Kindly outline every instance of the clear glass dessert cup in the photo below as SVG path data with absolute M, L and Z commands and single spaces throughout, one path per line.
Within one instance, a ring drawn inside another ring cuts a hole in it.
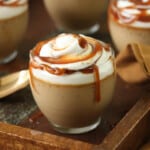
M 16 58 L 18 52 L 17 50 L 17 46 L 19 45 L 23 38 L 27 27 L 28 21 L 28 10 L 27 8 L 23 8 L 23 12 L 21 9 L 22 8 L 16 8 L 20 10 L 15 10 L 15 7 L 10 4 L 8 5 L 0 5 L 0 43 L 0 64 L 5 64 L 10 62 L 14 59 Z M 17 7 L 26 7 L 28 6 L 16 6 Z M 6 2 L 1 2 L 2 4 Z M 28 3 L 24 4 L 27 5 L 27 4 Z M 5 15 L 2 15 L 3 14 Z
M 54 129 L 62 133 L 74 134 L 78 134 L 88 132 L 95 129 L 100 123 L 101 119 L 101 112 L 103 112 L 110 103 L 113 96 L 114 89 L 115 85 L 115 71 L 114 58 L 113 53 L 102 65 L 105 69 L 105 65 L 108 66 L 106 70 L 102 69 L 103 73 L 109 71 L 109 67 L 113 68 L 113 72 L 105 78 L 99 80 L 91 83 L 68 84 L 67 81 L 63 80 L 63 84 L 61 83 L 53 83 L 47 80 L 46 75 L 43 71 L 42 66 L 35 64 L 35 59 L 33 54 L 36 48 L 31 51 L 30 56 L 30 85 L 33 96 L 39 108 L 49 121 Z M 81 76 L 79 80 L 85 80 L 85 76 Z M 70 73 L 64 76 L 67 78 L 70 78 Z M 58 76 L 56 81 L 59 82 L 61 77 Z M 40 76 L 45 77 L 45 79 L 40 79 Z M 39 77 L 36 75 L 42 73 Z M 38 44 L 37 48 L 38 47 L 42 44 Z M 40 69 L 42 70 L 37 70 Z
M 150 0 L 146 1 L 142 1 L 128 0 L 112 0 L 109 5 L 108 14 L 108 22 L 110 34 L 118 52 L 123 50 L 126 49 L 127 45 L 131 43 L 141 43 L 149 45 L 150 43 L 150 14 L 148 13 L 150 9 Z
M 64 5 L 60 5 L 60 1 L 59 0 L 44 0 L 44 3 L 49 14 L 51 16 L 55 23 L 58 29 L 59 30 L 64 32 L 73 33 L 80 33 L 88 35 L 90 35 L 99 31 L 100 27 L 100 17 L 103 17 L 103 14 L 107 8 L 107 6 L 108 0 L 103 1 L 101 0 L 81 0 L 83 1 L 77 0 L 65 0 L 61 1 L 63 4 Z

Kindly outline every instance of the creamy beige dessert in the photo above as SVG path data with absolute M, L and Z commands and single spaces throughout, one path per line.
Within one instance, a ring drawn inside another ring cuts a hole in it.
M 28 18 L 28 5 L 27 0 L 0 0 L 0 63 L 6 63 L 12 60 L 16 55 L 17 54 L 16 49 L 18 44 L 19 44 L 23 37 L 27 26 Z
M 108 1 L 109 0 L 68 0 L 64 0 L 60 2 L 60 0 L 44 0 L 45 5 L 50 15 L 51 16 L 58 27 L 59 29 L 63 29 L 64 31 L 73 32 L 84 33 L 93 32 L 99 29 L 99 23 L 100 17 L 103 17 L 103 14 L 106 9 Z
M 108 13 L 109 19 L 108 18 L 110 32 L 115 45 L 117 47 L 118 51 L 120 51 L 126 48 L 126 46 L 130 43 L 137 43 L 150 44 L 150 0 L 114 0 L 110 5 Z
M 43 113 L 48 119 L 57 131 L 68 133 L 80 133 L 87 132 L 95 128 L 99 125 L 100 121 L 100 114 L 106 107 L 110 102 L 113 94 L 115 82 L 115 71 L 114 58 L 110 46 L 102 42 L 92 38 L 83 35 L 69 34 L 61 34 L 51 39 L 38 43 L 31 52 L 30 57 L 30 84 L 33 95 L 36 102 L 39 107 Z

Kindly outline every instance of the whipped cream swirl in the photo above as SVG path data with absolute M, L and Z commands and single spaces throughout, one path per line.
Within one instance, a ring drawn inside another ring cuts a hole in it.
M 26 10 L 27 12 L 28 6 L 28 0 L 6 0 L 8 1 L 4 0 L 0 0 L 0 20 L 4 19 L 8 19 L 19 15 L 25 12 Z
M 94 73 L 94 69 L 92 69 L 96 66 L 99 71 L 99 76 L 100 80 L 105 78 L 110 75 L 114 73 L 114 66 L 112 56 L 112 52 L 109 46 L 106 44 L 102 42 L 92 38 L 86 36 L 73 34 L 61 34 L 51 39 L 50 40 L 39 43 L 31 52 L 31 61 L 32 71 L 35 76 L 46 81 L 49 81 L 58 84 L 84 84 L 93 83 L 95 80 Z
M 115 17 L 117 17 L 119 23 L 124 24 L 125 24 L 136 27 L 146 28 L 150 28 L 150 0 L 118 0 L 114 2 L 111 9 Z

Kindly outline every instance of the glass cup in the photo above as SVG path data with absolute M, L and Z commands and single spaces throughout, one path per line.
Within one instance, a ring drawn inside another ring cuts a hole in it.
M 99 23 L 100 19 L 100 17 L 103 17 L 103 13 L 106 11 L 108 0 L 81 0 L 62 0 L 61 3 L 63 4 L 60 4 L 60 0 L 44 0 L 45 5 L 48 12 L 50 16 L 51 16 L 59 30 L 63 30 L 61 31 L 66 32 L 72 33 L 70 32 L 77 33 L 88 34 L 92 34 L 98 31 L 100 27 Z
M 137 0 L 112 0 L 110 3 L 108 13 L 108 21 L 110 33 L 113 41 L 118 51 L 124 50 L 127 46 L 128 44 L 133 43 L 137 43 L 150 44 L 150 12 L 149 14 L 150 8 L 150 0 L 145 1 L 143 0 L 135 1 Z
M 10 0 L 6 1 L 4 0 L 0 0 L 0 64 L 4 64 L 9 62 L 16 58 L 17 54 L 17 50 L 16 49 L 18 45 L 21 41 L 22 40 L 27 27 L 28 17 L 28 5 L 27 0 Z
M 53 128 L 58 131 L 62 133 L 67 133 L 76 134 L 88 132 L 96 128 L 100 123 L 101 118 L 100 116 L 103 111 L 109 104 L 112 98 L 114 89 L 115 81 L 115 71 L 114 57 L 110 46 L 102 42 L 92 38 L 86 36 L 73 34 L 61 34 L 51 39 L 38 43 L 33 49 L 30 53 L 30 62 L 29 66 L 30 78 L 30 85 L 32 93 L 37 104 L 40 109 L 50 122 Z

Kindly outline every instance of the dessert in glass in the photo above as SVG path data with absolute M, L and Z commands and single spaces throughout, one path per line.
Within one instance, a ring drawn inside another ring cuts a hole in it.
M 27 0 L 0 0 L 0 64 L 7 63 L 13 60 L 17 55 L 17 51 L 16 49 L 18 45 L 21 41 L 22 40 L 27 27 L 28 17 L 28 4 Z
M 68 0 L 64 0 L 60 2 L 60 0 L 44 0 L 44 3 L 49 14 L 51 16 L 55 23 L 58 28 L 59 29 L 65 32 L 69 32 L 86 34 L 90 34 L 94 33 L 98 31 L 100 26 L 99 25 L 100 17 L 104 17 L 102 16 L 105 11 L 107 6 L 108 0 Z
M 62 33 L 53 38 L 39 43 L 31 50 L 30 55 L 30 62 L 29 66 L 30 78 L 30 84 L 32 93 L 37 104 L 40 109 L 50 122 L 55 129 L 60 132 L 65 133 L 70 133 L 75 134 L 87 132 L 92 130 L 96 128 L 100 123 L 100 116 L 102 111 L 107 107 L 110 102 L 112 98 L 114 89 L 115 81 L 115 73 L 114 56 L 111 47 L 107 44 L 93 38 L 89 37 L 83 35 Z
M 118 51 L 124 50 L 129 43 L 140 43 L 148 45 L 150 44 L 150 0 L 114 0 L 110 3 L 109 7 L 108 16 L 109 17 L 108 22 L 111 36 L 114 43 Z

